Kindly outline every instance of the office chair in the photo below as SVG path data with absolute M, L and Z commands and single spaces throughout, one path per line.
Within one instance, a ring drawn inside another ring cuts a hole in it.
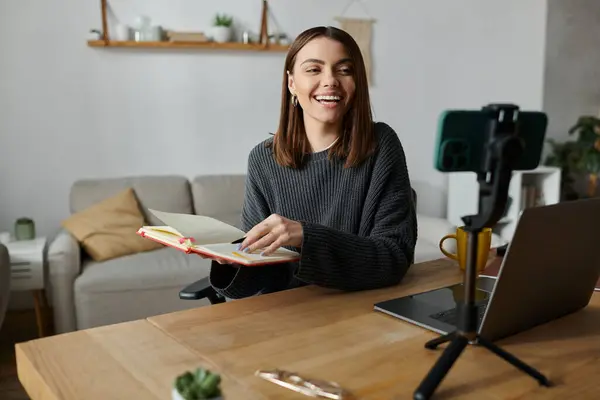
M 211 304 L 217 304 L 225 302 L 225 298 L 218 293 L 216 291 L 210 284 L 208 276 L 191 284 L 182 289 L 179 293 L 179 298 L 185 300 L 198 300 L 206 298 L 210 301 Z

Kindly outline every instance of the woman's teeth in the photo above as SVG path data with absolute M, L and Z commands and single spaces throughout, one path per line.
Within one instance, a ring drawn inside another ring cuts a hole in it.
M 315 98 L 318 102 L 323 103 L 336 103 L 340 101 L 342 97 L 338 96 L 315 96 Z

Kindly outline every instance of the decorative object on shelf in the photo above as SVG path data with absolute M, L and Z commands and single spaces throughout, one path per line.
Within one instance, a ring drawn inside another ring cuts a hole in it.
M 207 36 L 202 32 L 192 32 L 170 31 L 165 32 L 167 39 L 171 42 L 175 42 L 186 43 L 184 42 L 201 43 L 208 42 L 209 40 Z
M 572 174 L 581 173 L 585 175 L 587 182 L 587 197 L 595 197 L 597 194 L 600 175 L 600 119 L 596 117 L 584 115 L 579 117 L 575 124 L 568 131 L 569 135 L 577 134 L 577 139 L 560 143 L 552 139 L 547 141 L 552 147 L 553 152 L 549 155 L 545 161 L 546 164 L 560 167 L 563 172 L 564 186 L 565 190 L 569 190 L 569 194 L 572 195 L 572 184 L 574 180 Z
M 100 30 L 96 29 L 92 29 L 91 28 L 90 33 L 97 35 L 97 40 L 101 40 L 103 38 L 103 34 Z
M 202 368 L 198 368 L 193 372 L 187 371 L 176 377 L 172 390 L 172 400 L 223 400 L 220 384 L 222 379 L 219 374 L 211 372 L 210 370 Z
M 273 34 L 269 35 L 269 42 L 272 44 L 289 45 L 291 42 L 286 33 L 278 33 L 277 34 Z
M 25 240 L 31 240 L 35 239 L 35 224 L 33 220 L 25 217 L 21 217 L 16 220 L 14 229 L 15 231 L 15 236 L 16 240 L 20 241 Z
M 137 42 L 154 42 L 162 40 L 162 28 L 159 26 L 152 25 L 152 21 L 149 17 L 145 16 L 139 16 L 136 20 L 134 31 L 134 40 Z M 122 39 L 116 39 L 119 40 L 124 40 Z
M 150 28 L 151 24 L 151 20 L 148 16 L 141 15 L 136 18 L 134 29 L 134 41 L 147 41 L 146 37 L 149 33 Z
M 250 32 L 246 31 L 245 30 L 242 34 L 242 43 L 247 44 L 249 44 L 251 42 L 250 35 L 251 35 Z
M 223 14 L 224 15 L 218 14 L 215 17 L 211 31 L 211 35 L 214 41 L 218 43 L 222 43 L 229 42 L 232 36 L 232 29 L 233 17 Z
M 121 41 L 127 41 L 132 39 L 132 30 L 127 24 L 120 24 L 120 23 L 115 26 L 115 39 Z
M 376 21 L 369 14 L 362 0 L 350 0 L 340 15 L 343 15 L 334 19 L 340 23 L 340 28 L 350 34 L 357 43 L 361 51 L 364 60 L 368 82 L 371 86 L 373 82 L 372 69 L 372 54 L 371 47 L 373 26 Z M 342 17 L 355 2 L 359 4 L 363 12 L 367 16 L 364 18 L 358 18 Z

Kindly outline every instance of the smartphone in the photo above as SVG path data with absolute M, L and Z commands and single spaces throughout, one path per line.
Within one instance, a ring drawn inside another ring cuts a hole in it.
M 442 172 L 482 172 L 482 162 L 486 155 L 484 146 L 488 139 L 487 134 L 490 112 L 482 110 L 446 110 L 439 117 L 435 157 L 435 168 Z M 520 157 L 512 167 L 513 170 L 531 170 L 538 167 L 541 157 L 548 121 L 547 115 L 543 112 L 537 111 L 518 111 L 516 124 L 517 134 L 524 143 L 524 150 Z

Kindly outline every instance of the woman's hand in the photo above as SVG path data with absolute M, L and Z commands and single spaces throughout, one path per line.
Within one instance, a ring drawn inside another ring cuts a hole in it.
M 301 223 L 288 219 L 276 214 L 273 214 L 252 228 L 246 235 L 245 239 L 240 246 L 240 251 L 252 252 L 258 249 L 264 249 L 262 254 L 266 256 L 271 254 L 280 247 L 285 246 L 300 247 L 303 239 L 303 229 Z

